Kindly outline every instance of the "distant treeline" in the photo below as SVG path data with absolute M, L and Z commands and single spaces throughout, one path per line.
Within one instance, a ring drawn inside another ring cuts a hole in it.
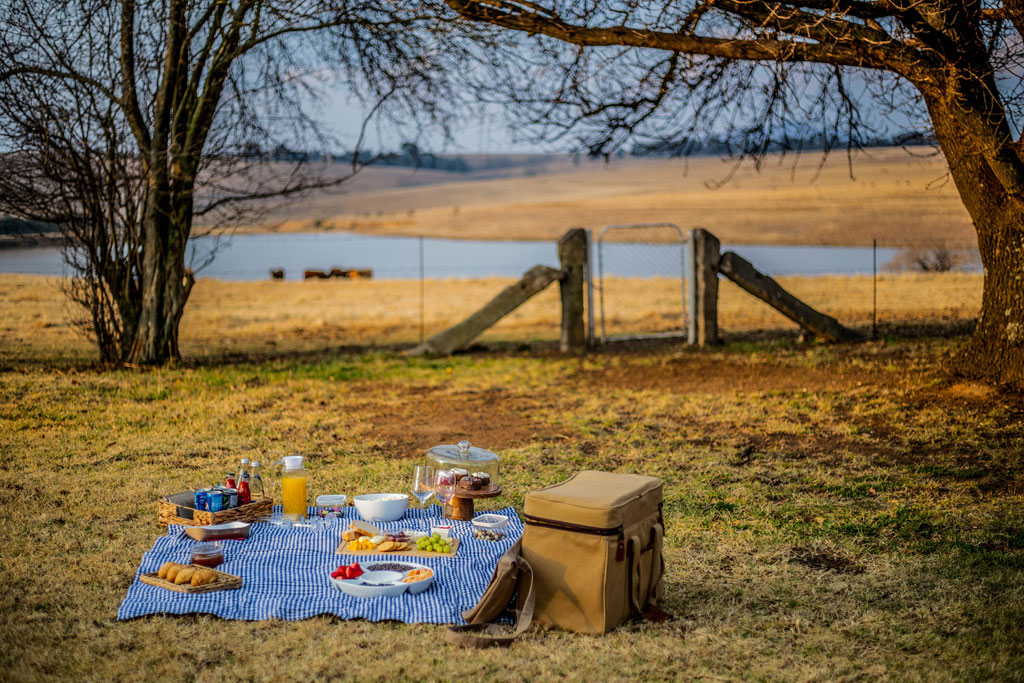
M 0 214 L 0 235 L 32 235 L 59 232 L 59 226 L 36 221 L 27 220 L 4 214 Z
M 657 141 L 645 143 L 636 143 L 630 153 L 634 157 L 669 157 L 692 156 L 729 155 L 738 154 L 745 146 L 741 140 L 731 139 L 700 139 L 683 137 L 679 139 Z M 845 149 L 850 142 L 846 140 L 828 140 L 821 135 L 802 138 L 797 137 L 769 144 L 765 151 L 773 153 L 793 151 L 810 151 L 828 148 Z M 889 137 L 881 137 L 866 141 L 861 141 L 853 146 L 870 148 L 908 145 L 927 145 L 935 142 L 933 137 L 918 134 Z
M 358 162 L 377 166 L 408 167 L 466 173 L 473 170 L 470 164 L 462 157 L 439 156 L 432 153 L 423 151 L 414 143 L 403 143 L 398 151 L 382 151 L 376 154 L 371 150 L 359 151 Z M 272 160 L 280 162 L 318 162 L 329 161 L 350 164 L 355 160 L 355 154 L 351 152 L 336 154 L 296 150 L 291 150 L 283 146 L 279 146 L 269 154 Z M 245 156 L 258 156 L 258 152 L 250 151 Z
M 59 226 L 20 218 L 5 214 L 0 214 L 0 249 L 11 247 L 46 245 L 56 244 L 62 242 L 62 237 Z

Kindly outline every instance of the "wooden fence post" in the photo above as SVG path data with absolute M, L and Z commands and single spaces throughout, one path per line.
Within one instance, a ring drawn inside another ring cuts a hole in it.
M 696 342 L 701 347 L 719 343 L 717 316 L 718 294 L 718 266 L 720 255 L 720 242 L 713 234 L 701 228 L 694 228 L 691 242 L 693 253 L 696 290 L 695 312 L 697 325 L 696 334 Z
M 747 261 L 733 252 L 726 252 L 720 258 L 720 270 L 723 275 L 751 294 L 761 299 L 803 328 L 830 342 L 853 341 L 862 339 L 860 334 L 841 325 L 835 318 L 819 312 L 794 296 L 783 288 L 772 278 L 759 272 Z
M 452 327 L 439 333 L 420 345 L 405 352 L 406 355 L 421 355 L 426 354 L 447 355 L 465 347 L 485 330 L 557 279 L 562 277 L 562 271 L 538 264 L 524 274 L 520 281 L 506 288 L 480 309 L 464 320 Z
M 587 232 L 581 228 L 573 228 L 564 234 L 558 243 L 558 253 L 563 275 L 560 281 L 561 315 L 560 351 L 568 353 L 583 353 L 586 348 L 586 328 L 584 320 L 584 295 L 587 260 Z

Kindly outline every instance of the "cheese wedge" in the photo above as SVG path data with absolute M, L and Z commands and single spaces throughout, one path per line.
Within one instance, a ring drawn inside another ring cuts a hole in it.
M 384 531 L 372 524 L 364 521 L 355 520 L 350 523 L 350 528 L 358 530 L 371 537 L 385 535 Z

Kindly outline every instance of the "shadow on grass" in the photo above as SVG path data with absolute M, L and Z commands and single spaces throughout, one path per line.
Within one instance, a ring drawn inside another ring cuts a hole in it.
M 312 363 L 344 357 L 357 357 L 373 353 L 400 354 L 416 344 L 324 344 L 307 348 L 283 350 L 271 349 L 234 350 L 224 349 L 196 355 L 187 350 L 182 359 L 174 363 L 172 367 L 203 368 L 271 363 Z M 813 338 L 805 339 L 798 329 L 768 329 L 755 331 L 733 332 L 726 330 L 721 333 L 722 341 L 715 349 L 740 354 L 782 351 L 819 345 Z M 888 323 L 878 325 L 878 338 L 891 342 L 904 340 L 937 339 L 948 340 L 967 337 L 973 330 L 975 321 L 951 321 Z M 562 357 L 556 340 L 532 340 L 528 341 L 498 341 L 476 342 L 455 356 L 489 356 L 526 355 L 538 357 Z M 96 360 L 77 357 L 44 357 L 0 362 L 0 371 L 39 370 L 137 370 L 145 368 L 123 364 L 105 364 Z M 702 350 L 687 346 L 685 335 L 670 338 L 610 340 L 591 349 L 589 353 L 599 355 L 655 354 L 684 348 L 697 354 Z M 863 345 L 859 343 L 846 343 L 826 346 L 854 353 Z M 871 327 L 861 327 L 856 329 L 870 339 Z

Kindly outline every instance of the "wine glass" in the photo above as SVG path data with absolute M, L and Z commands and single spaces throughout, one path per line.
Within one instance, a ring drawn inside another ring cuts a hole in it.
M 434 469 L 429 466 L 416 466 L 413 477 L 412 490 L 412 494 L 421 503 L 421 508 L 425 510 L 425 504 L 434 493 L 433 489 L 434 479 Z M 426 516 L 424 512 L 424 520 Z
M 454 496 L 456 481 L 455 473 L 451 470 L 436 470 L 434 480 L 434 493 L 443 506 L 447 506 Z M 444 513 L 442 506 L 442 517 Z

